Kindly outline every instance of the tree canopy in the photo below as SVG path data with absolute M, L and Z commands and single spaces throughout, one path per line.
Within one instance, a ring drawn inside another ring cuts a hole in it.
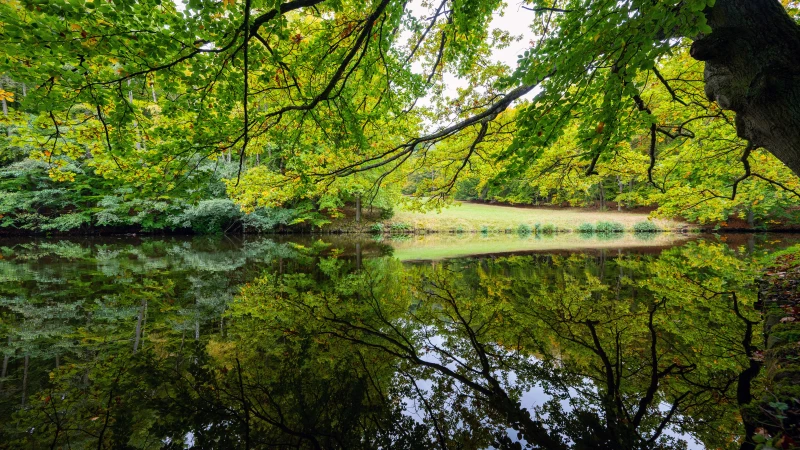
M 525 198 L 535 192 L 580 203 L 579 193 L 619 185 L 618 202 L 663 205 L 663 213 L 719 221 L 733 214 L 765 216 L 770 207 L 785 207 L 800 199 L 796 174 L 800 169 L 797 104 L 798 4 L 787 0 L 685 0 L 681 1 L 533 0 L 507 5 L 500 0 L 374 1 L 320 0 L 234 0 L 146 1 L 16 0 L 0 4 L 1 71 L 6 148 L 45 164 L 51 179 L 69 181 L 88 169 L 98 177 L 121 180 L 155 198 L 180 189 L 200 170 L 224 161 L 234 166 L 218 179 L 226 184 L 227 194 L 246 211 L 296 204 L 300 200 L 331 198 L 333 207 L 348 198 L 370 195 L 409 177 L 421 180 L 413 189 L 420 195 L 446 198 L 455 193 L 459 179 L 472 178 L 480 189 L 517 184 L 522 190 L 495 192 L 494 198 Z M 512 66 L 495 60 L 492 53 L 517 41 L 507 30 L 492 28 L 493 19 L 504 13 L 528 17 L 533 38 Z M 461 78 L 466 87 L 453 90 L 452 77 Z

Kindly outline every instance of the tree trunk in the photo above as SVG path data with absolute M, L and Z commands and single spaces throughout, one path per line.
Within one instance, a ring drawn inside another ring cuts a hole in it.
M 692 45 L 691 54 L 696 60 L 705 61 L 705 91 L 709 99 L 716 101 L 722 109 L 736 112 L 737 135 L 750 142 L 754 148 L 764 147 L 800 176 L 800 28 L 777 0 L 717 0 L 716 5 L 706 11 L 708 23 L 712 30 L 711 34 L 699 37 Z
M 361 195 L 357 193 L 355 201 L 356 205 L 355 218 L 356 223 L 360 223 L 361 221 L 362 206 L 361 203 Z
M 605 209 L 605 196 L 604 187 L 602 182 L 600 182 L 599 185 L 599 199 L 600 209 L 603 210 Z

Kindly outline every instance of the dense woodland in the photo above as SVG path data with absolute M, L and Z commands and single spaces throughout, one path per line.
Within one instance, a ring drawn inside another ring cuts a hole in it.
M 735 217 L 759 227 L 796 220 L 800 185 L 785 156 L 765 133 L 756 140 L 747 129 L 757 108 L 731 105 L 732 90 L 718 104 L 717 85 L 707 81 L 717 63 L 742 57 L 731 43 L 723 56 L 713 44 L 734 26 L 755 27 L 758 23 L 725 24 L 757 3 L 763 23 L 779 24 L 784 39 L 797 31 L 798 8 L 796 2 L 715 0 L 670 1 L 538 0 L 506 5 L 498 0 L 382 1 L 307 0 L 137 1 L 23 0 L 0 4 L 2 132 L 0 136 L 0 228 L 3 232 L 136 231 L 260 232 L 299 226 L 323 227 L 348 204 L 390 209 L 403 201 L 425 208 L 457 199 L 477 199 L 517 204 L 593 206 L 607 208 L 654 207 L 656 215 L 715 225 Z M 792 98 L 794 85 L 757 77 L 792 77 L 797 68 L 777 48 L 750 62 L 767 66 L 747 80 L 730 78 L 729 87 L 766 82 L 772 90 L 759 97 L 791 116 L 777 99 Z M 494 50 L 519 45 L 521 37 L 489 24 L 503 24 L 502 14 L 525 15 L 534 37 L 514 68 L 491 58 Z M 763 28 L 764 50 L 786 41 Z M 462 89 L 448 86 L 455 76 L 465 83 Z

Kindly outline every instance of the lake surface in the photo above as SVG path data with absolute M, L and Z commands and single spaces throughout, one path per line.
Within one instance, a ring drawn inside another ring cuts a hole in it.
M 458 235 L 353 239 L 333 236 L 285 238 L 125 238 L 0 241 L 0 448 L 550 448 L 738 448 L 744 432 L 739 405 L 743 389 L 758 393 L 764 370 L 752 380 L 753 346 L 763 345 L 755 279 L 770 254 L 800 241 L 797 237 L 777 235 L 582 237 L 572 234 L 551 237 Z

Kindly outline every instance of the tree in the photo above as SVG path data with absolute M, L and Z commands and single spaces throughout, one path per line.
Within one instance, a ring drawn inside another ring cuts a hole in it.
M 736 124 L 739 136 L 748 140 L 752 148 L 765 147 L 800 176 L 800 169 L 800 98 L 800 70 L 800 28 L 784 7 L 791 6 L 796 13 L 797 2 L 784 0 L 782 5 L 777 1 L 718 0 L 706 13 L 712 32 L 696 40 L 692 47 L 692 57 L 705 62 L 706 94 L 723 108 L 737 112 Z
M 799 174 L 796 75 L 800 31 L 795 21 L 796 3 L 771 0 L 693 0 L 670 2 L 591 0 L 528 0 L 518 14 L 529 14 L 536 38 L 513 69 L 491 62 L 491 50 L 509 43 L 509 36 L 489 31 L 489 18 L 503 8 L 500 0 L 445 0 L 429 4 L 423 17 L 413 14 L 404 0 L 353 2 L 341 0 L 243 1 L 190 0 L 182 9 L 162 0 L 93 2 L 27 0 L 2 4 L 4 57 L 0 70 L 21 86 L 31 86 L 21 103 L 54 124 L 51 140 L 58 151 L 65 136 L 59 126 L 74 108 L 81 106 L 85 121 L 92 123 L 112 172 L 130 170 L 146 157 L 148 167 L 159 167 L 159 178 L 173 180 L 192 170 L 191 160 L 239 153 L 239 172 L 231 182 L 235 187 L 249 167 L 246 160 L 274 148 L 283 182 L 298 185 L 375 170 L 375 185 L 385 183 L 385 174 L 415 157 L 422 162 L 429 149 L 452 138 L 471 135 L 470 150 L 478 149 L 503 127 L 493 125 L 504 110 L 518 104 L 512 143 L 500 157 L 508 160 L 512 174 L 523 170 L 568 129 L 575 127 L 591 175 L 619 145 L 645 130 L 651 137 L 648 153 L 652 170 L 659 154 L 656 137 L 661 125 L 648 106 L 648 86 L 637 81 L 641 74 L 652 74 L 674 94 L 656 65 L 678 45 L 694 39 L 692 55 L 706 62 L 706 91 L 724 108 L 736 111 L 738 134 L 750 142 L 742 157 L 747 176 L 750 151 L 763 146 Z M 453 99 L 439 97 L 430 105 L 421 105 L 422 98 L 442 93 L 446 73 L 462 75 L 471 85 Z M 158 120 L 148 117 L 147 103 L 158 106 Z M 468 151 L 461 158 L 466 165 L 476 152 Z

